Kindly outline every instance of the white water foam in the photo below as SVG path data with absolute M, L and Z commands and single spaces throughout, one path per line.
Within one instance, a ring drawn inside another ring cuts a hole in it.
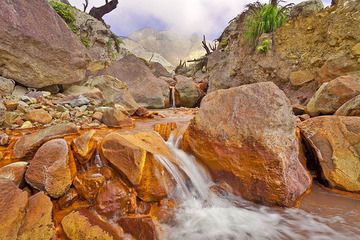
M 342 221 L 339 217 L 328 219 L 315 216 L 298 209 L 275 209 L 268 207 L 256 205 L 235 196 L 230 195 L 220 197 L 209 189 L 214 184 L 210 178 L 193 157 L 178 148 L 179 139 L 175 139 L 171 136 L 167 143 L 177 160 L 177 166 L 163 156 L 157 155 L 156 157 L 173 176 L 177 183 L 177 190 L 173 193 L 172 197 L 176 199 L 179 205 L 176 211 L 175 220 L 174 224 L 161 226 L 166 234 L 165 239 L 172 240 L 230 240 L 241 239 L 248 240 L 252 239 L 259 240 L 281 240 L 285 239 L 314 240 L 326 240 L 359 239 L 357 235 L 351 232 L 339 232 L 329 227 L 328 223 L 335 224 Z M 185 179 L 183 172 L 187 175 Z

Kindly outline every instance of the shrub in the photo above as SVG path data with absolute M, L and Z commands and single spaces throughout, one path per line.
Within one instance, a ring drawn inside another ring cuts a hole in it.
M 82 43 L 86 48 L 90 48 L 91 46 L 91 42 L 89 38 L 83 37 L 80 39 Z
M 75 22 L 76 21 L 75 17 L 72 12 L 72 7 L 68 5 L 61 2 L 55 1 L 50 1 L 50 4 L 55 11 L 56 11 L 59 16 L 63 18 L 63 19 L 67 24 L 69 28 L 70 28 L 72 32 L 77 33 L 78 30 L 77 30 Z
M 265 39 L 256 49 L 258 52 L 265 53 L 267 52 L 270 44 L 270 40 L 269 39 Z
M 123 43 L 122 39 L 118 38 L 115 38 L 115 47 L 118 53 L 120 52 L 120 45 L 123 44 Z
M 248 15 L 245 20 L 245 38 L 249 41 L 255 46 L 258 39 L 263 33 L 271 33 L 280 27 L 287 21 L 288 17 L 288 8 L 274 5 L 270 4 L 265 4 L 258 7 L 248 10 L 250 11 Z

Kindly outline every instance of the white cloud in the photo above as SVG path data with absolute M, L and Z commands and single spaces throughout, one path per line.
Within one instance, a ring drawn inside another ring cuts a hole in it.
M 120 0 L 117 9 L 112 12 L 105 17 L 106 22 L 111 25 L 114 31 L 118 34 L 123 35 L 143 27 L 165 28 L 168 30 L 172 30 L 186 34 L 196 33 L 201 34 L 205 34 L 212 37 L 215 37 L 220 34 L 230 20 L 240 13 L 248 3 L 254 2 L 254 0 Z M 88 11 L 92 6 L 99 6 L 104 4 L 105 0 L 90 0 Z M 70 0 L 70 2 L 82 10 L 82 0 Z M 300 3 L 304 0 L 293 0 L 288 2 Z M 267 2 L 267 0 L 263 0 L 260 2 Z

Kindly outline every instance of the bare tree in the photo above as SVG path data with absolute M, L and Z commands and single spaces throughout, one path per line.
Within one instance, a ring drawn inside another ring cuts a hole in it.
M 88 6 L 88 0 L 85 0 L 85 3 L 83 3 L 84 8 L 83 12 L 84 11 L 85 13 Z
M 95 18 L 101 21 L 103 21 L 103 16 L 117 8 L 118 2 L 118 0 L 105 0 L 105 4 L 102 6 L 98 7 L 94 7 L 90 10 L 89 14 Z

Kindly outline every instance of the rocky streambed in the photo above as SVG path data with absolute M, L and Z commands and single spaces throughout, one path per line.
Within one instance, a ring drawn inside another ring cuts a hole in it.
M 160 112 L 163 118 L 135 120 L 135 127 L 114 128 L 80 129 L 71 123 L 52 126 L 44 129 L 30 130 L 14 130 L 8 132 L 10 139 L 9 145 L 1 147 L 2 158 L 0 162 L 0 218 L 2 223 L 0 227 L 0 239 L 209 239 L 355 239 L 360 233 L 360 199 L 354 194 L 347 195 L 331 192 L 314 181 L 311 191 L 296 200 L 298 208 L 267 207 L 250 202 L 232 194 L 234 187 L 230 187 L 233 180 L 228 183 L 211 177 L 193 156 L 180 149 L 181 144 L 186 149 L 185 140 L 181 137 L 196 112 L 195 110 L 168 110 Z M 266 190 L 262 203 L 266 203 Z M 273 189 L 276 197 L 278 189 Z M 257 192 L 255 196 L 259 196 L 262 192 Z

